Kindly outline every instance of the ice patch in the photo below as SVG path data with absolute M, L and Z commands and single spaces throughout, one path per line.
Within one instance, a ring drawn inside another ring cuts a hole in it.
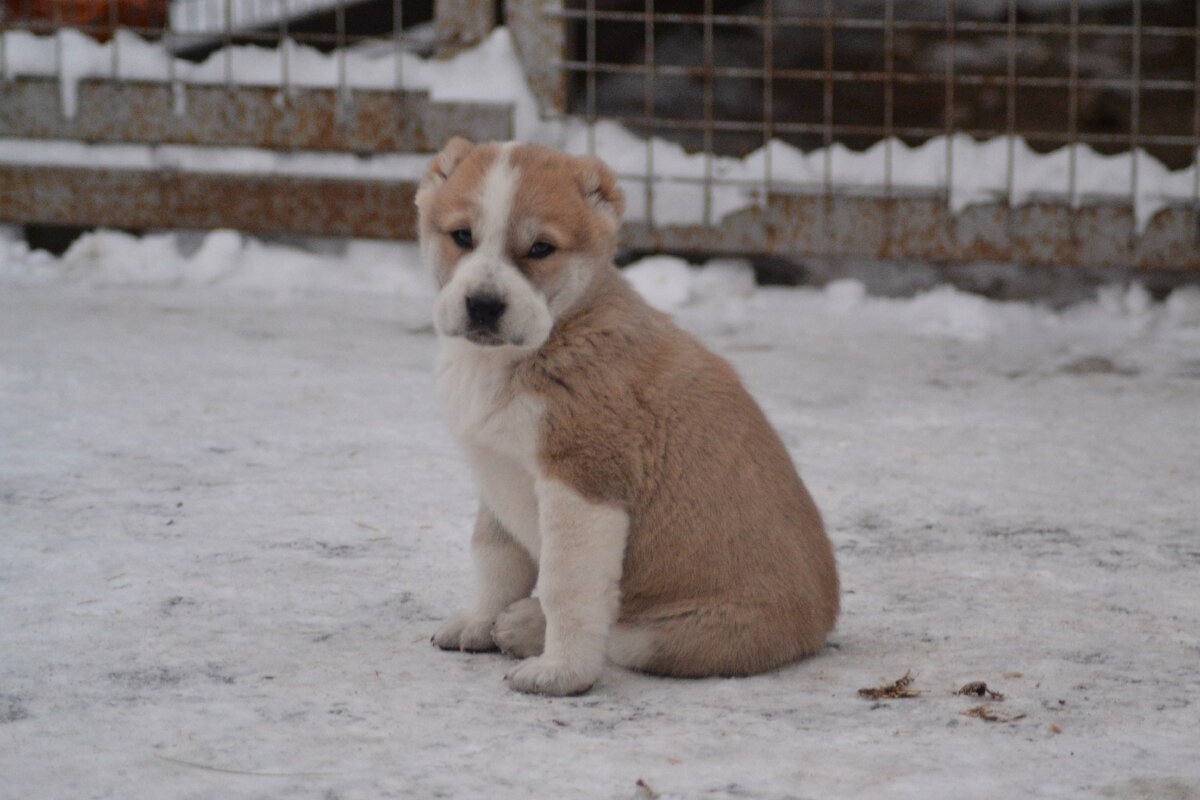
M 185 274 L 186 283 L 200 285 L 213 285 L 236 272 L 242 267 L 244 250 L 242 234 L 228 230 L 215 230 L 206 235 L 200 248 L 187 262 L 188 268 Z
M 1110 312 L 1115 316 L 1131 319 L 1137 319 L 1145 317 L 1150 311 L 1152 307 L 1152 299 L 1150 294 L 1142 285 L 1135 283 L 1126 287 L 1122 286 L 1111 286 L 1102 288 L 1098 295 L 1098 302 L 1101 307 Z
M 916 331 L 926 335 L 946 337 L 966 341 L 977 341 L 985 339 L 994 328 L 992 309 L 986 299 L 961 292 L 951 287 L 942 286 L 925 293 L 919 294 L 908 303 L 908 313 Z
M 819 289 L 762 290 L 755 286 L 752 265 L 741 259 L 715 259 L 698 266 L 673 256 L 649 256 L 622 270 L 635 289 L 653 306 L 669 313 L 698 313 L 742 328 L 760 312 L 760 304 L 778 296 L 788 296 L 787 316 L 818 317 L 836 325 L 862 325 L 872 329 L 899 326 L 917 336 L 978 343 L 1006 332 L 1067 327 L 1090 332 L 1098 350 L 1152 330 L 1178 331 L 1186 337 L 1200 329 L 1200 287 L 1186 286 L 1175 290 L 1160 304 L 1141 284 L 1102 286 L 1095 299 L 1054 312 L 1035 303 L 994 301 L 944 285 L 908 298 L 873 297 L 858 279 L 838 279 Z M 0 283 L 23 285 L 58 283 L 66 285 L 215 288 L 284 297 L 337 293 L 369 293 L 430 301 L 435 289 L 420 262 L 417 244 L 370 240 L 296 239 L 288 242 L 266 241 L 227 230 L 159 233 L 140 237 L 118 231 L 98 230 L 84 234 L 60 257 L 29 249 L 18 228 L 0 226 Z
M 1168 297 L 1165 302 L 1165 308 L 1166 318 L 1173 327 L 1183 328 L 1200 329 L 1200 286 L 1188 286 L 1176 289 Z
M 667 312 L 673 312 L 690 305 L 714 303 L 734 304 L 751 296 L 756 290 L 753 269 L 747 261 L 738 259 L 713 259 L 699 268 L 680 258 L 669 256 L 650 256 L 623 269 L 625 276 L 638 292 L 654 307 Z
M 693 271 L 685 260 L 667 256 L 656 256 L 644 259 L 626 268 L 624 272 L 626 278 L 648 303 L 658 309 L 667 312 L 678 310 L 687 304 L 692 297 Z
M 80 282 L 92 285 L 110 285 L 150 286 L 175 285 L 183 280 L 185 261 L 180 255 L 173 234 L 157 234 L 138 237 L 119 231 L 101 230 L 85 234 L 77 239 L 63 255 L 64 272 Z
M 0 230 L 0 279 L 15 284 L 58 282 L 91 286 L 194 287 L 219 287 L 285 296 L 331 292 L 372 293 L 424 298 L 432 296 L 430 280 L 418 263 L 417 244 L 358 240 L 332 240 L 329 247 L 321 247 L 321 240 L 304 240 L 292 245 L 261 241 L 227 229 L 202 233 L 159 233 L 140 237 L 118 231 L 98 230 L 82 234 L 59 259 L 43 251 L 31 251 L 15 229 Z
M 862 282 L 854 279 L 841 279 L 830 283 L 825 287 L 826 307 L 830 313 L 839 316 L 848 314 L 861 307 L 866 297 L 866 288 Z
M 743 259 L 716 258 L 705 263 L 694 276 L 692 284 L 692 295 L 699 301 L 734 301 L 751 296 L 756 289 L 754 271 L 749 262 Z

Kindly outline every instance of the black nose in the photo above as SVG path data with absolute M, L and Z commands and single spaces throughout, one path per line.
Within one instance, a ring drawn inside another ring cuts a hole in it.
M 472 327 L 485 329 L 494 331 L 497 327 L 500 318 L 504 313 L 507 307 L 506 301 L 501 297 L 491 294 L 468 295 L 465 300 L 467 314 Z

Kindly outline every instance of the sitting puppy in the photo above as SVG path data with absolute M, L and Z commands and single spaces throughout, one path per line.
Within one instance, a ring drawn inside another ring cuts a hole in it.
M 739 676 L 765 671 L 820 649 L 838 614 L 838 584 L 832 551 L 818 511 L 778 437 L 728 364 L 643 301 L 611 263 L 624 200 L 609 170 L 595 158 L 575 158 L 544 147 L 511 143 L 476 146 L 457 137 L 433 161 L 416 192 L 422 257 L 438 283 L 433 320 L 441 343 L 435 378 L 439 399 L 476 475 L 482 497 L 471 545 L 478 583 L 470 609 L 446 622 L 432 639 L 440 648 L 471 651 L 499 649 L 525 659 L 507 677 L 514 689 L 556 695 L 580 694 L 594 685 L 607 659 L 628 668 L 668 676 Z

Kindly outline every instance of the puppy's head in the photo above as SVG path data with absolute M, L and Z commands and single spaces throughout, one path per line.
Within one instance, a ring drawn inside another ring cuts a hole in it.
M 462 337 L 481 346 L 507 345 L 535 350 L 545 342 L 556 323 L 585 296 L 595 271 L 611 261 L 624 200 L 611 172 L 597 159 L 572 157 L 545 147 L 512 143 L 477 145 L 455 137 L 431 163 L 416 194 L 422 256 L 440 288 L 434 307 L 434 324 L 441 336 Z

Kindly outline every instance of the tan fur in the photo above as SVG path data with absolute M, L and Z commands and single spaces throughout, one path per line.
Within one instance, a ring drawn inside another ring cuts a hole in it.
M 629 286 L 611 262 L 623 200 L 610 172 L 595 159 L 576 159 L 541 147 L 473 147 L 457 139 L 434 161 L 418 194 L 422 246 L 439 285 L 445 285 L 462 255 L 446 237 L 457 226 L 480 224 L 480 181 L 497 158 L 508 157 L 518 176 L 507 230 L 508 258 L 548 304 L 555 320 L 547 338 L 528 351 L 502 347 L 507 382 L 490 401 L 498 414 L 521 397 L 538 408 L 530 481 L 567 486 L 592 508 L 621 510 L 628 522 L 619 581 L 619 610 L 609 638 L 608 656 L 625 666 L 657 674 L 681 676 L 746 675 L 766 670 L 819 650 L 838 613 L 838 583 L 833 554 L 817 510 L 781 442 L 730 366 L 649 306 Z M 499 646 L 525 656 L 540 649 L 529 637 L 540 634 L 536 606 L 520 600 L 492 633 Z M 538 239 L 558 248 L 549 259 L 529 261 L 523 256 Z M 559 626 L 561 599 L 542 597 L 551 632 Z M 537 535 L 512 531 L 507 543 L 528 550 Z M 571 560 L 570 550 L 539 563 L 539 552 L 528 552 L 541 567 Z M 464 443 L 504 451 L 506 442 Z M 554 305 L 559 295 L 572 301 L 559 310 Z
M 603 261 L 610 259 L 615 246 L 615 235 L 625 201 L 610 172 L 597 159 L 574 159 L 548 148 L 526 146 L 513 152 L 511 161 L 524 178 L 515 197 L 510 229 L 511 253 L 518 261 L 538 236 L 559 248 L 560 253 L 588 253 Z M 416 201 L 420 215 L 420 235 L 423 243 L 436 240 L 445 264 L 456 257 L 452 243 L 443 235 L 463 226 L 470 227 L 478 222 L 477 189 L 484 172 L 499 154 L 498 144 L 481 145 L 471 149 L 466 139 L 454 138 L 431 164 L 418 190 Z M 551 282 L 561 270 L 562 255 L 539 262 L 525 262 L 530 279 L 539 284 Z M 444 283 L 444 275 L 438 275 L 439 283 Z
M 514 384 L 541 396 L 548 407 L 540 456 L 544 469 L 597 501 L 630 508 L 632 520 L 622 576 L 620 625 L 652 628 L 660 634 L 657 651 L 636 667 L 669 675 L 746 674 L 762 671 L 819 649 L 838 612 L 838 586 L 833 556 L 818 512 L 779 439 L 730 366 L 645 303 L 611 268 L 599 276 L 591 302 L 559 325 L 541 351 L 514 370 Z

